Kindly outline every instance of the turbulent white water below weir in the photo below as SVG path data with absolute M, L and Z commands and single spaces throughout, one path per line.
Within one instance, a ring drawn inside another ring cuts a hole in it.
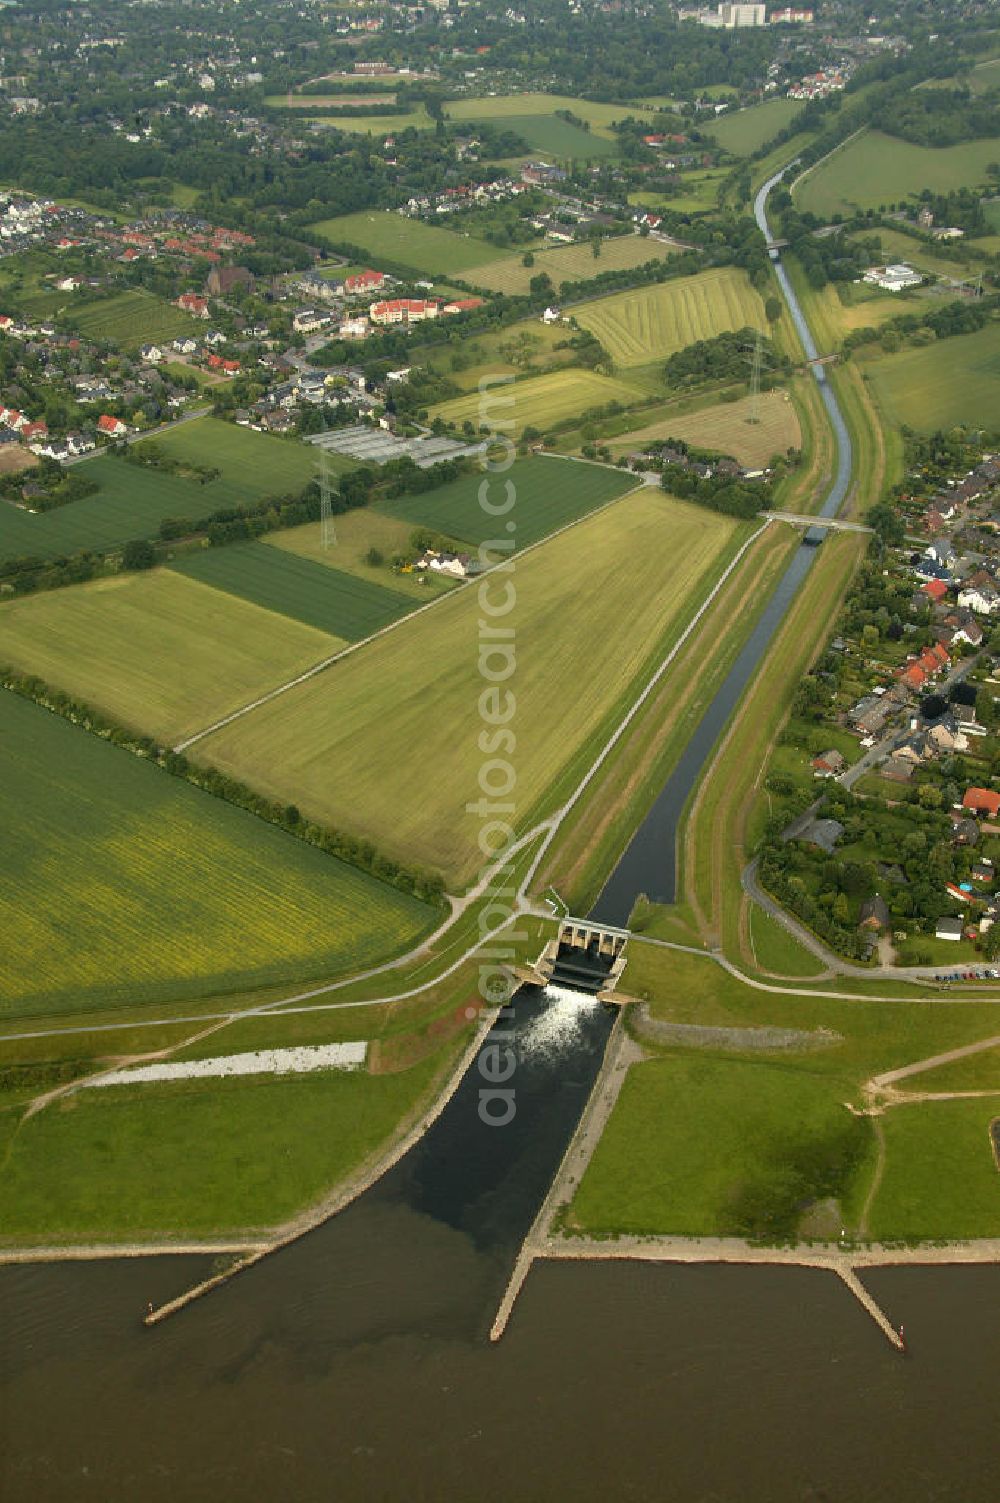
M 592 1018 L 603 1006 L 591 993 L 578 991 L 556 984 L 549 984 L 543 989 L 548 1006 L 530 1023 L 519 1040 L 521 1050 L 525 1057 L 552 1053 L 578 1045 L 585 1022 Z
M 83 1083 L 92 1088 L 210 1077 L 303 1073 L 331 1069 L 357 1069 L 365 1063 L 367 1043 L 360 1041 L 313 1046 L 304 1046 L 265 1050 L 188 1061 L 158 1062 L 110 1071 Z

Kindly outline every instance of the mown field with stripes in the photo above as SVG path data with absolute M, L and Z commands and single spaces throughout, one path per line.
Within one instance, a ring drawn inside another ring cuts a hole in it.
M 600 341 L 618 367 L 643 366 L 669 355 L 693 343 L 748 326 L 766 329 L 762 298 L 751 285 L 745 271 L 724 266 L 659 285 L 622 292 L 575 308 L 577 321 Z

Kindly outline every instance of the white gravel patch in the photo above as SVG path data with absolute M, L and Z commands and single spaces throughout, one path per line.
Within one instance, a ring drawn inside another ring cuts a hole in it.
M 367 1042 L 360 1041 L 255 1051 L 190 1061 L 158 1062 L 111 1071 L 83 1083 L 90 1088 L 196 1078 L 301 1073 L 331 1069 L 354 1070 L 365 1064 Z

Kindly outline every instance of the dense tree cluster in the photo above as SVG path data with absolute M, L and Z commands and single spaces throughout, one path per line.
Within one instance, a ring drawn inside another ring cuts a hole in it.
M 788 358 L 779 354 L 771 340 L 759 335 L 754 328 L 745 327 L 737 331 L 727 331 L 709 339 L 697 341 L 670 356 L 664 366 L 664 378 L 671 387 L 689 387 L 726 381 L 746 381 L 749 377 L 752 358 L 760 336 L 762 354 L 761 365 L 761 388 L 771 388 L 780 376 L 789 372 L 791 368 Z

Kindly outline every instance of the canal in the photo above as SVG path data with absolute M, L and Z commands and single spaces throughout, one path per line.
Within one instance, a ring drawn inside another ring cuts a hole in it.
M 1000 1356 L 1000 1269 L 880 1270 L 868 1280 L 891 1317 L 905 1311 L 911 1357 L 902 1361 L 834 1276 L 805 1270 L 581 1263 L 535 1265 L 501 1345 L 485 1338 L 516 1251 L 554 1173 L 595 1079 L 613 1019 L 594 998 L 524 988 L 422 1143 L 347 1211 L 151 1330 L 140 1323 L 148 1302 L 161 1304 L 211 1272 L 207 1259 L 163 1257 L 0 1268 L 0 1497 L 4 1503 L 202 1503 L 364 1500 L 413 1503 L 635 1499 L 746 1503 L 868 1503 L 905 1497 L 978 1503 L 994 1497 L 995 1405 L 985 1397 Z M 800 549 L 732 675 L 705 716 L 685 777 L 694 775 L 774 630 L 812 560 Z M 672 816 L 653 810 L 645 860 L 672 866 Z M 499 1096 L 481 1062 L 494 1047 L 510 1067 Z M 849 446 L 833 487 L 850 478 Z M 629 867 L 614 890 L 627 896 Z

